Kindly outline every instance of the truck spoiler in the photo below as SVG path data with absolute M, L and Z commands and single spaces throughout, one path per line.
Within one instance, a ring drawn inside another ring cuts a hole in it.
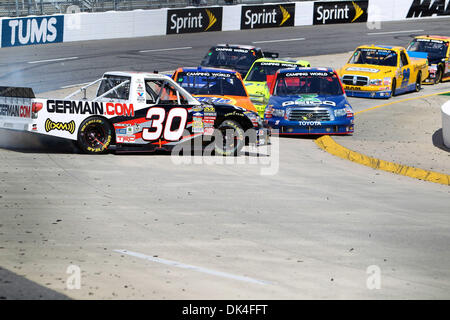
M 33 99 L 35 99 L 34 91 L 30 88 L 18 87 L 0 87 L 0 128 L 7 129 L 25 131 L 30 131 L 33 121 Z
M 0 97 L 4 97 L 23 98 L 27 98 L 31 99 L 36 97 L 35 96 L 34 92 L 31 88 L 23 87 L 0 87 Z

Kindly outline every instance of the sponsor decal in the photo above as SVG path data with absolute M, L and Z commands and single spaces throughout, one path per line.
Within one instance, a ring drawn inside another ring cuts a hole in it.
M 9 47 L 29 45 L 51 43 L 56 43 L 63 42 L 64 22 L 64 15 L 58 16 L 49 16 L 26 18 L 6 19 L 2 19 L 2 47 Z
M 370 68 L 354 67 L 350 67 L 345 70 L 350 71 L 354 71 L 363 72 L 376 73 L 380 71 L 379 69 Z
M 325 2 L 314 2 L 314 10 L 313 25 L 326 24 L 350 23 L 359 22 L 367 22 L 368 14 L 367 16 L 368 5 L 368 1 L 329 1 Z
M 129 116 L 133 117 L 134 115 L 134 108 L 132 103 L 128 105 L 124 103 L 106 103 L 106 113 L 104 114 L 115 116 Z
M 420 42 L 428 42 L 442 44 L 447 41 L 440 40 L 430 39 L 421 38 L 417 38 L 419 39 L 415 39 L 415 41 Z
M 270 27 L 281 27 L 294 26 L 295 14 L 295 4 L 282 4 L 278 5 L 266 5 L 246 6 L 242 6 L 241 13 L 241 29 L 269 28 Z
M 124 103 L 108 103 L 83 101 L 47 100 L 47 112 L 52 113 L 58 113 L 81 114 L 101 115 L 120 116 L 134 116 L 134 107 L 132 103 L 128 105 Z
M 233 104 L 237 102 L 234 99 L 222 97 L 200 97 L 196 96 L 196 99 L 199 101 L 212 103 L 216 103 Z
M 243 53 L 247 53 L 254 50 L 245 49 L 239 48 L 219 47 L 214 48 L 215 51 L 224 52 L 234 52 Z
M 234 76 L 234 74 L 230 73 L 212 72 L 186 72 L 186 76 L 192 76 L 194 77 L 198 76 L 203 77 L 219 77 L 230 78 Z
M 360 87 L 348 86 L 346 84 L 345 88 L 346 90 L 353 91 L 361 91 L 361 88 Z
M 134 136 L 130 136 L 124 135 L 126 136 L 117 136 L 116 139 L 118 143 L 134 143 L 136 139 L 135 138 Z
M 138 88 L 137 95 L 137 101 L 140 102 L 144 102 L 146 101 L 145 96 L 145 92 L 143 91 L 139 91 L 139 90 Z
M 222 27 L 222 23 L 223 7 L 211 7 L 209 8 L 200 8 L 178 9 L 168 10 L 167 15 L 167 22 L 166 33 L 170 34 L 189 33 L 198 32 L 221 31 Z
M 54 122 L 50 119 L 47 119 L 45 122 L 45 131 L 48 132 L 52 131 L 53 130 L 66 131 L 72 134 L 76 131 L 75 130 L 76 126 L 74 121 L 73 120 L 67 123 L 61 122 Z
M 120 129 L 116 129 L 116 134 L 119 135 L 126 135 L 127 131 L 125 128 L 118 128 Z
M 260 65 L 263 66 L 273 66 L 283 68 L 294 68 L 298 66 L 298 64 L 291 63 L 293 64 L 288 63 L 272 62 L 261 62 Z
M 284 107 L 293 105 L 300 106 L 312 106 L 323 105 L 336 106 L 335 102 L 331 101 L 321 100 L 317 98 L 317 95 L 313 94 L 310 95 L 301 95 L 300 98 L 299 98 L 294 101 L 287 101 L 282 103 L 283 108 Z
M 335 74 L 332 72 L 319 72 L 313 71 L 309 72 L 307 71 L 304 71 L 300 72 L 291 72 L 281 73 L 286 77 L 305 77 L 312 76 L 325 77 L 332 76 Z
M 31 118 L 31 113 L 32 109 L 31 106 L 15 105 L 0 104 L 0 116 L 16 117 L 25 118 Z
M 201 117 L 194 117 L 193 119 L 192 128 L 192 132 L 195 133 L 203 133 L 204 131 L 203 122 Z
M 299 125 L 302 126 L 320 126 L 323 124 L 319 121 L 299 121 Z
M 407 14 L 406 18 L 429 17 L 437 15 L 438 16 L 446 16 L 450 15 L 450 0 L 413 0 L 411 4 L 410 8 Z

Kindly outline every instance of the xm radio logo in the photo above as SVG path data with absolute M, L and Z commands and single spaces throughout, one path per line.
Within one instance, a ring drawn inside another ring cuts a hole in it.
M 2 47 L 8 47 L 29 45 L 38 44 L 63 42 L 64 20 L 64 16 L 60 16 L 48 16 L 28 18 L 6 19 L 2 19 Z
M 66 131 L 72 134 L 75 132 L 75 128 L 76 126 L 74 121 L 73 120 L 67 123 L 57 122 L 53 122 L 52 120 L 48 119 L 45 122 L 45 128 L 46 132 L 49 132 L 53 130 Z
M 192 9 L 188 9 L 168 10 L 167 22 L 167 26 L 166 30 L 167 34 L 173 34 L 197 32 L 217 31 L 221 31 L 222 27 L 222 23 L 223 7 L 210 7 L 212 8 Z
M 336 1 L 330 2 L 314 2 L 314 18 L 313 25 L 324 24 L 350 23 L 359 22 L 367 22 L 368 14 L 367 15 L 368 5 L 368 1 Z
M 445 16 L 450 15 L 450 0 L 413 0 L 413 1 L 409 10 L 406 17 L 409 18 L 425 17 L 429 17 L 434 15 L 441 16 Z
M 275 5 L 253 6 L 242 6 L 241 17 L 241 29 L 248 29 L 261 28 L 274 27 L 293 26 L 295 17 L 295 4 L 285 4 L 281 5 Z

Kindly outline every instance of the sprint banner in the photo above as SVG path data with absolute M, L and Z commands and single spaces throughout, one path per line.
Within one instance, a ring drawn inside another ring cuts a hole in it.
M 340 1 L 314 2 L 313 24 L 316 25 L 329 24 L 350 23 L 363 22 L 367 22 L 368 18 L 368 10 L 369 0 L 365 1 Z
M 199 32 L 222 31 L 222 25 L 223 7 L 209 7 L 205 8 L 197 8 L 179 9 L 167 10 L 167 25 L 166 34 L 171 34 L 190 33 Z
M 241 30 L 246 29 L 266 28 L 277 27 L 281 27 L 294 26 L 295 18 L 295 2 L 290 4 L 268 5 L 262 5 L 242 6 L 241 13 Z

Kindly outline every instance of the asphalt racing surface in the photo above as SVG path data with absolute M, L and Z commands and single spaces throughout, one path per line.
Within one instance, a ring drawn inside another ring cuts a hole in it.
M 227 163 L 221 158 L 181 158 L 162 153 L 153 155 L 106 155 L 94 156 L 75 153 L 70 142 L 1 130 L 0 138 L 0 298 L 57 299 L 77 298 L 90 299 L 370 299 L 448 299 L 450 290 L 450 190 L 448 186 L 430 183 L 371 169 L 333 156 L 321 150 L 308 138 L 274 138 L 272 158 L 258 157 L 251 151 Z M 368 30 L 364 24 L 340 26 L 306 27 L 239 32 L 210 33 L 136 39 L 114 40 L 1 50 L 0 85 L 31 86 L 41 93 L 92 80 L 109 70 L 169 70 L 182 65 L 196 65 L 208 48 L 217 42 L 244 43 L 300 38 L 305 40 L 260 43 L 267 51 L 279 51 L 281 56 L 297 57 L 348 52 L 361 43 L 406 44 L 413 34 L 442 33 L 450 24 L 450 19 L 432 20 L 382 24 L 381 30 Z M 385 101 L 350 99 L 357 112 Z M 80 290 L 67 285 L 67 280 L 77 267 L 81 273 Z M 415 96 L 450 90 L 449 83 L 426 88 Z M 343 54 L 316 58 L 331 63 L 341 63 Z M 372 130 L 368 111 L 361 130 Z M 190 47 L 186 49 L 145 52 L 138 51 Z M 65 61 L 42 62 L 39 61 L 73 57 Z M 394 97 L 399 101 L 412 95 Z

